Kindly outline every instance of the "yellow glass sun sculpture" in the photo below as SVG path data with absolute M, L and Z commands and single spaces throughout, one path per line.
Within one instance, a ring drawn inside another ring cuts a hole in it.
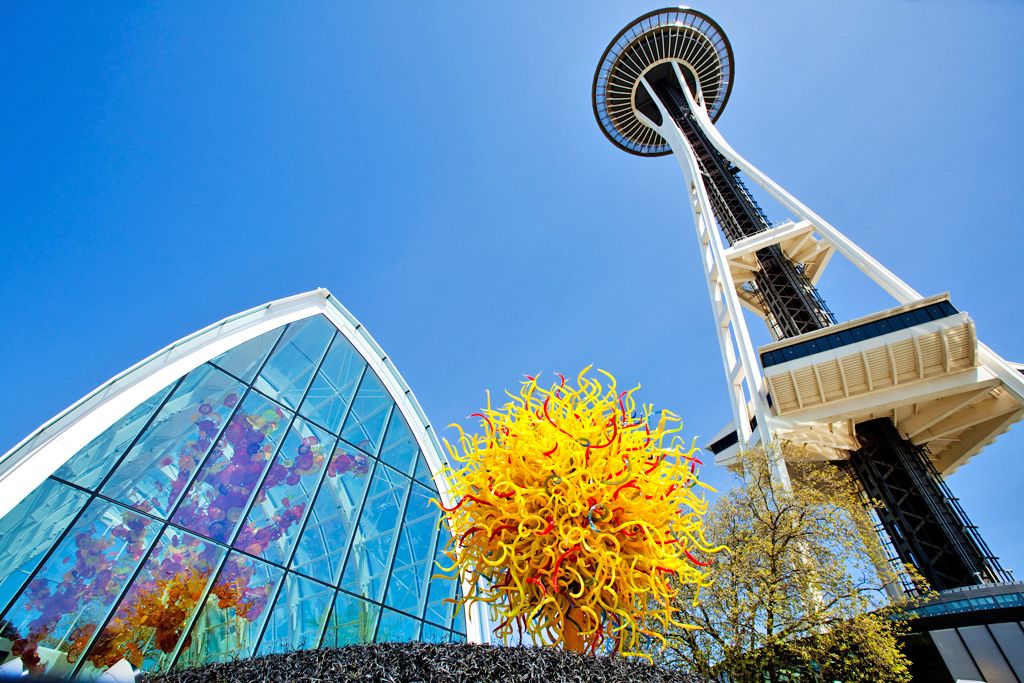
M 466 434 L 459 425 L 461 451 L 445 440 L 450 456 L 464 467 L 445 471 L 452 507 L 444 507 L 454 534 L 449 555 L 472 587 L 461 602 L 488 602 L 500 622 L 493 632 L 499 637 L 527 632 L 535 644 L 557 644 L 595 652 L 611 638 L 613 652 L 650 658 L 642 646 L 655 638 L 664 645 L 663 628 L 690 628 L 674 619 L 675 582 L 702 586 L 708 584 L 710 561 L 700 555 L 719 551 L 704 538 L 702 518 L 708 506 L 700 489 L 711 489 L 698 480 L 697 449 L 679 438 L 681 419 L 663 410 L 658 417 L 650 404 L 637 408 L 632 389 L 618 394 L 614 377 L 601 370 L 608 383 L 587 376 L 590 366 L 580 373 L 574 389 L 563 377 L 548 390 L 528 375 L 518 395 L 500 409 L 487 408 L 473 416 L 481 418 L 484 435 Z

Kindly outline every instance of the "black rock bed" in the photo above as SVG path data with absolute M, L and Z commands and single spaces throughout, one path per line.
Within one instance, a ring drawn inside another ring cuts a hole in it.
M 145 679 L 148 683 L 324 683 L 356 681 L 379 683 L 465 683 L 481 681 L 507 681 L 511 683 L 574 683 L 578 682 L 627 683 L 694 683 L 698 680 L 681 672 L 652 667 L 644 659 L 583 655 L 552 648 L 501 647 L 464 644 L 385 643 L 293 652 L 241 660 L 150 676 Z

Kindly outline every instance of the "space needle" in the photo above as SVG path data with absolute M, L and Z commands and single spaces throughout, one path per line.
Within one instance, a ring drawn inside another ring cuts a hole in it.
M 667 8 L 646 13 L 623 28 L 608 45 L 598 63 L 592 86 L 594 116 L 607 139 L 621 150 L 644 157 L 675 156 L 685 179 L 676 200 L 680 210 L 692 215 L 730 399 L 732 421 L 709 445 L 718 463 L 728 465 L 740 450 L 763 444 L 778 478 L 788 483 L 787 469 L 777 444 L 787 441 L 851 471 L 866 495 L 884 503 L 876 514 L 891 553 L 917 569 L 938 590 L 1002 584 L 1011 581 L 943 481 L 1024 414 L 1024 379 L 1020 365 L 1007 362 L 978 340 L 973 319 L 953 305 L 948 294 L 924 297 L 733 149 L 715 126 L 729 100 L 735 80 L 734 53 L 722 28 L 705 13 L 686 8 Z M 817 287 L 832 256 L 838 253 L 894 298 L 895 307 L 853 320 L 841 321 L 829 310 Z M 771 224 L 744 182 L 757 184 L 790 214 L 784 222 Z M 774 342 L 754 348 L 743 311 L 750 311 L 766 323 Z

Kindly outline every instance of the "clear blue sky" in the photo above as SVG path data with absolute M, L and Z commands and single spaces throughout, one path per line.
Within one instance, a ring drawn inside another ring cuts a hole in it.
M 0 27 L 0 231 L 0 375 L 6 385 L 0 451 L 112 375 L 167 344 L 228 314 L 323 285 L 357 315 L 395 360 L 435 425 L 461 420 L 483 402 L 485 388 L 513 387 L 524 372 L 573 372 L 592 362 L 644 387 L 640 397 L 683 414 L 690 434 L 711 437 L 728 419 L 723 377 L 680 173 L 671 159 L 640 159 L 620 152 L 604 139 L 590 113 L 592 71 L 606 43 L 627 22 L 656 5 L 635 1 L 484 3 L 466 1 L 433 3 L 7 3 Z M 926 295 L 951 290 L 956 306 L 973 314 L 982 340 L 1011 360 L 1023 360 L 1019 296 L 1023 137 L 1021 126 L 1023 3 L 991 0 L 974 2 L 696 2 L 720 22 L 735 48 L 737 82 L 719 126 L 735 147 Z M 1024 513 L 1024 425 L 1018 425 L 949 482 L 990 544 L 1010 568 L 1024 572 L 1018 520 Z M 836 258 L 821 286 L 841 320 L 883 309 L 891 302 Z M 724 483 L 725 473 L 710 469 L 708 479 Z

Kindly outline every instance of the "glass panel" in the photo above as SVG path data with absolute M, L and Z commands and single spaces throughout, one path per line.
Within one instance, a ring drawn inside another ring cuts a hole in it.
M 210 365 L 204 365 L 191 372 L 179 386 L 102 489 L 105 494 L 161 517 L 166 517 L 181 495 L 197 465 L 201 461 L 244 392 L 245 387 Z
M 417 457 L 417 462 L 414 476 L 419 481 L 427 485 L 433 490 L 436 490 L 436 486 L 434 483 L 429 467 L 423 454 L 419 453 Z
M 289 325 L 281 341 L 262 370 L 253 386 L 265 394 L 279 401 L 292 410 L 297 408 L 335 330 L 333 326 L 322 315 L 318 315 Z
M 45 553 L 49 550 L 85 503 L 87 495 L 48 478 L 0 520 L 0 614 L 8 604 L 14 594 L 35 568 Z
M 341 436 L 349 442 L 369 453 L 375 454 L 393 402 L 376 375 L 369 368 L 364 376 L 357 395 L 347 419 Z
M 358 526 L 340 585 L 351 592 L 380 602 L 389 567 L 388 562 L 391 549 L 394 545 L 405 499 L 411 480 L 382 465 L 377 465 Z
M 229 350 L 213 359 L 212 363 L 247 383 L 251 382 L 252 378 L 259 369 L 283 331 L 283 327 L 260 335 Z
M 405 642 L 417 640 L 421 622 L 403 614 L 387 609 L 383 609 L 376 639 L 377 642 Z
M 229 542 L 241 518 L 258 482 L 274 454 L 290 418 L 279 406 L 254 392 L 248 395 L 225 429 L 186 497 L 174 516 L 175 522 L 219 542 Z
M 263 483 L 245 524 L 234 545 L 253 555 L 259 555 L 282 566 L 286 564 L 306 510 L 310 502 L 328 458 L 324 451 L 329 452 L 336 438 L 300 419 L 296 419 L 289 431 Z
M 26 640 L 19 648 L 22 661 L 33 666 L 35 673 L 69 674 L 107 615 L 118 595 L 156 537 L 157 522 L 115 504 L 95 499 L 14 604 L 7 617 L 17 636 Z
M 380 611 L 379 606 L 348 594 L 339 590 L 329 620 L 322 647 L 338 647 L 351 644 L 366 643 L 373 641 L 374 633 Z
M 422 627 L 422 632 L 420 638 L 421 642 L 438 643 L 447 643 L 450 637 L 450 632 L 430 624 L 424 623 Z
M 292 650 L 315 648 L 319 645 L 320 636 L 328 616 L 335 593 L 334 589 L 291 573 L 288 573 L 276 602 L 258 651 L 259 655 Z
M 104 476 L 110 471 L 146 424 L 151 415 L 158 407 L 173 387 L 174 382 L 138 406 L 75 454 L 56 471 L 55 476 L 94 491 L 101 482 Z
M 464 642 L 466 633 L 465 614 L 465 607 L 460 605 L 455 607 L 455 612 L 451 627 L 458 637 L 454 638 L 452 642 Z M 460 600 L 462 595 L 461 586 L 457 586 L 457 596 Z
M 373 463 L 372 459 L 340 441 L 334 452 L 321 488 L 292 560 L 292 569 L 335 585 L 340 575 L 346 547 L 369 479 L 368 474 Z
M 445 553 L 446 544 L 450 541 L 451 537 L 446 528 L 441 528 L 432 564 L 425 619 L 441 626 L 449 627 L 452 619 L 453 611 L 453 606 L 450 600 L 454 599 L 457 583 L 454 578 L 445 578 L 456 576 L 456 570 L 447 571 L 453 564 L 453 560 Z
M 338 333 L 307 395 L 300 412 L 304 416 L 326 427 L 333 432 L 338 433 L 366 363 L 343 335 Z
M 192 629 L 190 641 L 175 664 L 175 669 L 248 657 L 254 652 L 267 611 L 268 605 L 284 572 L 280 569 L 233 551 L 229 556 L 214 584 L 202 610 Z
M 401 472 L 410 474 L 418 451 L 417 445 L 404 418 L 396 408 L 393 412 L 379 458 Z
M 386 605 L 417 616 L 421 615 L 433 569 L 434 542 L 437 536 L 440 512 L 436 506 L 428 501 L 435 495 L 425 487 L 417 483 L 412 486 L 404 523 L 401 530 L 385 601 Z
M 224 548 L 191 535 L 168 527 L 114 614 L 89 652 L 87 665 L 82 673 L 96 673 L 125 658 L 136 668 L 150 671 L 167 668 L 184 630 L 212 580 L 215 571 L 225 552 Z

